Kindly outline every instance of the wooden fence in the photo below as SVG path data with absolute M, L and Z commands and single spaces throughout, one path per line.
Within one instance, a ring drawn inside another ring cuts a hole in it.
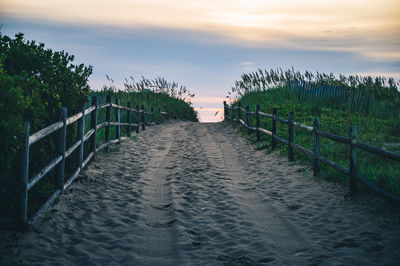
M 245 127 L 249 133 L 256 131 L 257 141 L 260 141 L 260 134 L 264 134 L 272 137 L 271 145 L 274 149 L 277 145 L 277 141 L 282 143 L 288 145 L 288 157 L 291 162 L 294 158 L 294 149 L 313 159 L 313 173 L 316 177 L 320 171 L 320 164 L 321 162 L 349 176 L 350 176 L 350 192 L 354 194 L 358 182 L 364 183 L 368 187 L 385 197 L 400 204 L 400 197 L 385 191 L 358 174 L 357 154 L 357 150 L 361 149 L 368 152 L 400 163 L 400 154 L 392 153 L 358 141 L 358 130 L 357 126 L 350 126 L 350 135 L 347 137 L 336 135 L 319 129 L 319 121 L 317 117 L 313 120 L 313 127 L 294 121 L 294 112 L 289 113 L 288 120 L 278 117 L 277 112 L 278 108 L 273 108 L 273 114 L 260 112 L 260 106 L 257 104 L 255 112 L 251 112 L 249 106 L 242 108 L 240 101 L 234 106 L 229 107 L 224 100 L 224 117 Z M 346 168 L 337 163 L 330 160 L 320 155 L 320 137 L 324 137 L 333 141 L 349 145 L 350 152 L 349 161 L 349 168 Z M 313 133 L 313 151 L 309 150 L 295 143 L 294 139 L 295 131 L 295 127 L 301 128 Z M 284 139 L 277 135 L 277 122 L 284 124 L 288 126 L 288 139 Z M 260 125 L 260 117 L 266 117 L 272 119 L 272 125 L 271 130 L 264 129 Z M 250 120 L 250 115 L 255 115 L 256 125 L 252 127 Z
M 33 223 L 36 218 L 51 205 L 58 196 L 63 191 L 74 181 L 82 170 L 94 156 L 98 152 L 106 148 L 111 144 L 116 144 L 131 136 L 131 128 L 135 128 L 138 134 L 141 127 L 144 131 L 146 126 L 155 124 L 155 113 L 152 106 L 151 112 L 147 112 L 144 106 L 137 106 L 133 109 L 129 101 L 126 106 L 121 106 L 118 97 L 113 104 L 109 94 L 105 103 L 99 105 L 97 96 L 93 96 L 91 105 L 87 108 L 83 107 L 82 111 L 70 117 L 67 117 L 67 108 L 61 108 L 61 120 L 30 135 L 30 123 L 26 121 L 26 130 L 24 140 L 24 148 L 22 152 L 23 156 L 21 164 L 21 172 L 20 179 L 22 186 L 19 197 L 19 209 L 17 219 L 21 228 L 25 228 L 28 224 Z M 57 141 L 57 156 L 31 178 L 29 176 L 29 165 L 30 160 L 29 155 L 30 146 L 55 132 L 58 132 Z M 56 190 L 30 219 L 28 219 L 28 192 L 45 176 L 57 166 Z M 78 148 L 77 164 L 78 166 L 65 182 L 65 160 Z M 67 127 L 77 122 L 77 135 L 79 140 L 70 147 L 66 148 Z M 98 146 L 96 142 L 97 140 L 97 131 L 102 128 L 105 128 L 105 137 L 104 144 Z M 106 109 L 106 121 L 98 124 L 98 111 L 102 109 Z M 116 126 L 116 139 L 110 140 L 110 126 Z M 90 129 L 85 133 L 85 117 L 90 115 Z M 84 159 L 84 144 L 89 140 L 89 154 Z M 127 111 L 126 122 L 121 122 L 121 110 Z M 121 137 L 121 126 L 125 127 L 127 137 Z M 111 108 L 115 109 L 115 121 L 111 121 Z M 132 122 L 132 113 L 136 113 L 136 121 Z M 158 110 L 161 115 L 168 116 L 168 113 Z M 150 116 L 152 121 L 148 122 L 148 116 Z

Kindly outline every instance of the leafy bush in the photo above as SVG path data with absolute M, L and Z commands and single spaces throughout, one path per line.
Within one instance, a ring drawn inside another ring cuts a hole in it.
M 4 71 L 15 79 L 17 85 L 28 83 L 29 87 L 25 86 L 23 92 L 23 97 L 30 97 L 34 92 L 40 99 L 40 104 L 35 104 L 32 111 L 37 112 L 36 108 L 47 110 L 40 114 L 44 123 L 52 122 L 58 118 L 59 110 L 61 106 L 67 107 L 70 114 L 80 111 L 81 107 L 87 100 L 89 90 L 88 79 L 92 72 L 92 66 L 86 67 L 82 64 L 78 65 L 71 64 L 74 60 L 74 56 L 62 51 L 58 52 L 54 52 L 50 49 L 46 49 L 43 43 L 36 44 L 36 41 L 25 41 L 22 33 L 15 34 L 15 40 L 0 34 L 0 59 L 4 67 Z M 44 125 L 33 125 L 33 130 Z M 30 120 L 34 117 L 23 117 Z M 43 104 L 43 108 L 39 106 Z M 37 122 L 36 120 L 31 122 Z
M 83 104 L 87 100 L 89 92 L 88 78 L 92 71 L 92 66 L 76 65 L 72 64 L 74 57 L 63 51 L 54 53 L 51 49 L 46 49 L 43 43 L 38 44 L 34 41 L 26 41 L 22 33 L 16 34 L 14 39 L 0 33 L 0 134 L 1 138 L 0 151 L 0 220 L 14 216 L 16 203 L 15 195 L 19 173 L 17 156 L 21 146 L 24 133 L 24 121 L 31 121 L 31 134 L 40 129 L 56 121 L 59 115 L 59 108 L 63 106 L 67 107 L 70 114 L 80 111 Z M 47 163 L 51 158 L 46 149 L 32 149 L 30 156 L 36 160 L 31 166 L 30 173 L 37 172 L 39 163 Z M 49 138 L 42 145 L 49 147 L 54 146 Z

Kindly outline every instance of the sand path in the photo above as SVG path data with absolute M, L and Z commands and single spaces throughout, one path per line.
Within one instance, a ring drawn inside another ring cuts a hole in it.
M 371 213 L 371 207 L 352 200 L 344 200 L 344 190 L 336 185 L 322 180 L 316 180 L 300 166 L 290 165 L 285 158 L 275 153 L 270 154 L 253 149 L 228 123 L 206 124 L 183 122 L 175 122 L 163 125 L 151 127 L 138 135 L 137 140 L 128 140 L 110 152 L 99 154 L 86 171 L 87 178 L 72 185 L 52 208 L 46 218 L 34 225 L 34 232 L 9 240 L 16 236 L 8 235 L 2 245 L 0 253 L 4 264 L 30 263 L 37 265 L 250 265 L 396 265 L 400 260 L 400 236 L 399 215 L 383 213 L 377 214 Z M 13 243 L 14 247 L 5 247 L 5 243 Z

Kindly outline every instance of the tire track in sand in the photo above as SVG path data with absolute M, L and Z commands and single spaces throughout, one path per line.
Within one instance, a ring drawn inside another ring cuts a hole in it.
M 240 206 L 242 211 L 249 220 L 249 230 L 255 230 L 258 237 L 259 244 L 263 244 L 273 256 L 269 258 L 278 264 L 293 265 L 306 265 L 312 256 L 306 239 L 294 225 L 281 214 L 279 208 L 263 200 L 264 196 L 258 194 L 256 187 L 248 180 L 246 172 L 242 170 L 237 155 L 237 151 L 220 131 L 215 130 L 215 125 L 211 124 L 206 124 L 199 128 L 207 155 L 214 161 L 222 162 L 224 171 L 231 180 L 230 184 L 226 185 L 231 186 L 233 195 L 236 201 Z
M 171 171 L 174 171 L 176 158 L 174 156 L 173 148 L 174 140 L 178 134 L 176 125 L 166 125 L 160 136 L 156 136 L 148 151 L 152 155 L 146 165 L 145 170 L 141 175 L 144 182 L 143 197 L 143 208 L 133 229 L 136 236 L 136 240 L 131 250 L 134 252 L 134 260 L 129 263 L 132 265 L 176 265 L 179 261 L 177 242 L 178 233 L 175 225 L 176 221 L 174 200 L 172 191 L 168 181 Z

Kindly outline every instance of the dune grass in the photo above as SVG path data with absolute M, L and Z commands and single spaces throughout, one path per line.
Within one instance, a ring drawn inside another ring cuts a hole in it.
M 271 113 L 273 108 L 278 108 L 278 116 L 287 119 L 289 112 L 295 112 L 295 121 L 312 126 L 314 117 L 318 117 L 320 122 L 320 128 L 325 131 L 343 136 L 349 136 L 349 132 L 350 126 L 358 126 L 359 137 L 359 141 L 381 148 L 386 148 L 390 151 L 400 153 L 400 147 L 396 146 L 384 146 L 385 143 L 399 142 L 399 123 L 391 117 L 387 119 L 379 118 L 366 114 L 334 109 L 335 108 L 321 107 L 318 103 L 308 102 L 299 102 L 298 99 L 288 87 L 279 87 L 263 91 L 249 91 L 244 94 L 238 99 L 243 106 L 249 105 L 250 109 L 254 111 L 257 104 L 260 104 L 261 111 Z M 358 173 L 380 187 L 396 195 L 400 195 L 400 164 L 396 162 L 376 156 L 372 154 L 359 150 L 358 157 L 359 166 Z M 349 149 L 348 145 L 338 143 L 322 137 L 320 137 L 321 149 L 321 155 L 345 167 L 349 168 Z M 348 185 L 349 177 L 321 163 L 321 176 L 344 185 Z M 313 142 L 312 133 L 295 127 L 295 143 L 312 150 Z M 277 122 L 277 133 L 280 137 L 288 139 L 288 126 Z M 312 162 L 309 158 L 300 153 L 295 152 L 295 159 L 312 166 Z M 271 130 L 272 119 L 266 118 L 261 118 L 261 127 Z M 270 148 L 271 137 L 267 136 L 263 136 L 263 147 Z M 281 144 L 277 145 L 282 154 L 287 155 L 288 151 L 287 145 Z M 251 120 L 252 125 L 256 125 L 254 115 Z M 255 143 L 255 133 L 249 139 Z M 360 191 L 366 191 L 364 188 Z

